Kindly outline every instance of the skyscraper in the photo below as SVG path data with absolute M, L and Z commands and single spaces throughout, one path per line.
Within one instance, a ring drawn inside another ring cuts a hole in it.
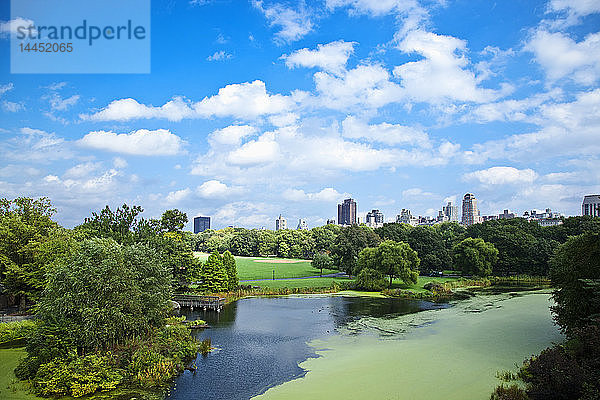
M 338 204 L 338 225 L 355 225 L 357 222 L 357 204 L 353 199 L 349 198 L 344 200 L 342 204 Z
M 462 225 L 469 226 L 481 222 L 481 217 L 477 205 L 477 200 L 473 194 L 468 193 L 464 195 L 462 206 Z
M 416 226 L 418 222 L 418 219 L 412 215 L 411 211 L 408 209 L 402 209 L 400 214 L 396 216 L 396 223 L 403 223 L 408 224 L 412 226 Z
M 445 217 L 447 217 L 446 221 L 453 222 L 458 222 L 458 208 L 457 206 L 453 206 L 452 202 L 448 202 L 447 205 L 442 207 L 442 212 Z
M 306 220 L 304 219 L 299 219 L 299 224 L 298 222 L 297 230 L 308 230 L 308 226 Z
M 283 230 L 287 229 L 287 223 L 285 218 L 283 218 L 281 214 L 280 214 L 278 218 L 276 220 L 276 230 Z
M 384 215 L 379 210 L 375 209 L 374 209 L 366 214 L 366 225 L 370 227 L 375 228 L 382 227 L 384 223 Z
M 195 217 L 193 221 L 194 229 L 194 233 L 196 234 L 204 231 L 210 229 L 210 217 L 206 217 L 198 216 L 200 217 Z
M 583 200 L 582 207 L 582 216 L 589 216 L 600 217 L 600 195 L 586 195 Z

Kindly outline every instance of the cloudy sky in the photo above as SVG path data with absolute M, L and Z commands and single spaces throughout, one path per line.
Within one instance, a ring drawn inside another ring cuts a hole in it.
M 58 209 L 57 220 L 70 227 L 105 205 L 140 204 L 148 217 L 160 215 L 165 209 L 178 208 L 192 216 L 210 215 L 216 228 L 230 225 L 274 228 L 274 220 L 281 212 L 293 227 L 301 217 L 312 227 L 336 216 L 336 203 L 348 195 L 357 199 L 360 215 L 375 207 L 383 211 L 387 221 L 407 207 L 416 215 L 434 215 L 449 198 L 458 202 L 467 191 L 477 196 L 482 214 L 550 208 L 568 215 L 580 215 L 582 195 L 600 192 L 600 2 L 592 0 L 508 1 L 429 0 L 327 0 L 302 2 L 275 0 L 152 0 L 151 74 L 12 75 L 9 66 L 10 9 L 5 1 L 0 6 L 0 197 L 49 196 Z

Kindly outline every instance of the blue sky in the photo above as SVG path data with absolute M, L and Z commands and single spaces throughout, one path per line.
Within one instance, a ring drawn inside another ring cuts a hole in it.
M 387 0 L 261 1 L 227 0 L 151 1 L 151 74 L 10 74 L 9 59 L 11 16 L 8 1 L 0 4 L 0 193 L 4 197 L 48 195 L 59 210 L 57 220 L 70 227 L 105 205 L 136 204 L 144 206 L 146 216 L 159 216 L 165 209 L 178 208 L 192 216 L 210 215 L 216 228 L 230 225 L 274 228 L 274 220 L 281 212 L 294 227 L 298 218 L 305 218 L 312 228 L 336 216 L 336 204 L 349 194 L 358 201 L 359 215 L 378 207 L 389 221 L 405 207 L 417 215 L 434 215 L 449 198 L 458 203 L 466 191 L 476 194 L 483 215 L 496 214 L 507 208 L 522 214 L 525 210 L 550 208 L 568 215 L 579 215 L 583 194 L 600 193 L 600 2 L 588 0 L 515 1 L 502 2 Z

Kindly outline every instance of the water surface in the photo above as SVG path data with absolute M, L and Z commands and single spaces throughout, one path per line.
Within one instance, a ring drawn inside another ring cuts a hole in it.
M 199 334 L 201 338 L 210 337 L 219 350 L 197 359 L 198 373 L 187 372 L 177 379 L 168 399 L 249 399 L 257 396 L 261 399 L 365 399 L 485 399 L 499 382 L 495 377 L 496 370 L 512 369 L 526 357 L 561 339 L 549 313 L 549 295 L 545 293 L 522 293 L 517 294 L 482 295 L 450 305 L 422 301 L 376 298 L 319 296 L 245 299 L 228 306 L 220 313 L 189 313 L 188 319 L 206 319 L 214 327 Z

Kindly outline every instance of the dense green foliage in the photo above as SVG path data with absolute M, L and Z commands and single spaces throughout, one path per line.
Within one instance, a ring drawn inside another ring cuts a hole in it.
M 35 328 L 35 322 L 31 320 L 25 320 L 21 321 L 17 321 L 4 323 L 0 323 L 0 347 L 7 345 L 18 343 L 30 335 L 31 331 Z
M 358 258 L 360 251 L 366 248 L 378 246 L 381 238 L 374 233 L 372 229 L 365 226 L 352 226 L 342 229 L 337 237 L 332 248 L 332 253 L 334 261 L 340 270 L 345 272 L 350 275 L 354 274 L 356 270 Z
M 389 223 L 374 230 L 365 226 L 342 227 L 335 225 L 317 227 L 307 231 L 289 230 L 276 231 L 236 228 L 206 231 L 191 238 L 194 250 L 208 252 L 230 250 L 235 256 L 263 256 L 274 255 L 279 257 L 314 258 L 320 253 L 327 253 L 332 257 L 335 267 L 342 271 L 352 274 L 356 265 L 359 251 L 367 247 L 373 247 L 383 240 L 389 240 L 408 243 L 421 259 L 420 272 L 426 274 L 454 268 L 454 248 L 466 238 L 478 238 L 492 244 L 498 251 L 498 259 L 492 268 L 491 274 L 498 276 L 519 275 L 547 276 L 550 268 L 549 262 L 554 250 L 570 236 L 588 232 L 600 232 L 600 219 L 587 217 L 570 217 L 563 220 L 563 225 L 542 227 L 535 221 L 529 222 L 520 218 L 496 220 L 473 225 L 466 228 L 452 221 L 432 226 L 421 226 L 413 227 L 407 224 Z
M 210 293 L 223 292 L 227 291 L 229 287 L 229 278 L 221 255 L 217 252 L 213 252 L 208 258 L 206 262 L 203 265 L 200 276 L 201 288 L 205 291 Z
M 324 269 L 329 269 L 333 268 L 334 265 L 333 260 L 328 254 L 324 253 L 319 253 L 315 254 L 311 263 L 312 267 L 320 270 L 320 274 L 322 275 Z
M 50 219 L 55 211 L 47 198 L 41 198 L 36 200 L 28 198 L 18 198 L 13 200 L 0 199 L 0 282 L 8 294 L 13 298 L 13 302 L 24 304 L 26 300 L 37 300 L 46 285 L 46 275 L 53 267 L 53 263 L 62 256 L 69 253 L 74 242 L 72 234 Z
M 484 277 L 489 276 L 492 272 L 492 268 L 498 260 L 498 251 L 493 244 L 485 242 L 482 238 L 466 238 L 454 247 L 454 258 L 455 268 L 461 271 L 463 275 L 474 275 Z
M 229 251 L 225 251 L 222 256 L 222 260 L 224 268 L 226 272 L 227 278 L 227 290 L 235 290 L 238 286 L 239 282 L 237 272 L 236 262 L 234 257 Z
M 378 271 L 380 274 L 389 276 L 389 286 L 391 287 L 393 278 L 400 278 L 403 282 L 417 284 L 418 272 L 420 260 L 415 251 L 406 243 L 389 240 L 385 240 L 376 247 L 371 247 L 363 249 L 359 254 L 357 264 L 355 268 L 355 273 L 359 274 L 363 270 L 369 270 Z M 370 271 L 368 275 L 371 278 L 376 278 Z
M 72 330 L 71 336 L 79 349 L 109 349 L 120 343 L 141 335 L 151 326 L 159 326 L 167 313 L 171 296 L 171 285 L 169 272 L 155 249 L 140 244 L 130 245 L 120 245 L 111 239 L 91 239 L 83 242 L 77 252 L 58 266 L 50 276 L 48 285 L 38 308 L 38 317 L 46 323 L 55 326 L 69 326 Z
M 385 279 L 380 271 L 370 268 L 364 268 L 357 274 L 356 279 L 354 284 L 356 289 L 360 290 L 371 291 L 380 291 L 384 289 L 387 285 L 386 279 Z
M 565 333 L 570 334 L 573 329 L 580 328 L 594 321 L 600 321 L 600 233 L 586 233 L 578 236 L 571 237 L 558 248 L 551 262 L 550 276 L 553 284 L 556 288 L 553 295 L 556 305 L 552 308 L 557 322 Z

